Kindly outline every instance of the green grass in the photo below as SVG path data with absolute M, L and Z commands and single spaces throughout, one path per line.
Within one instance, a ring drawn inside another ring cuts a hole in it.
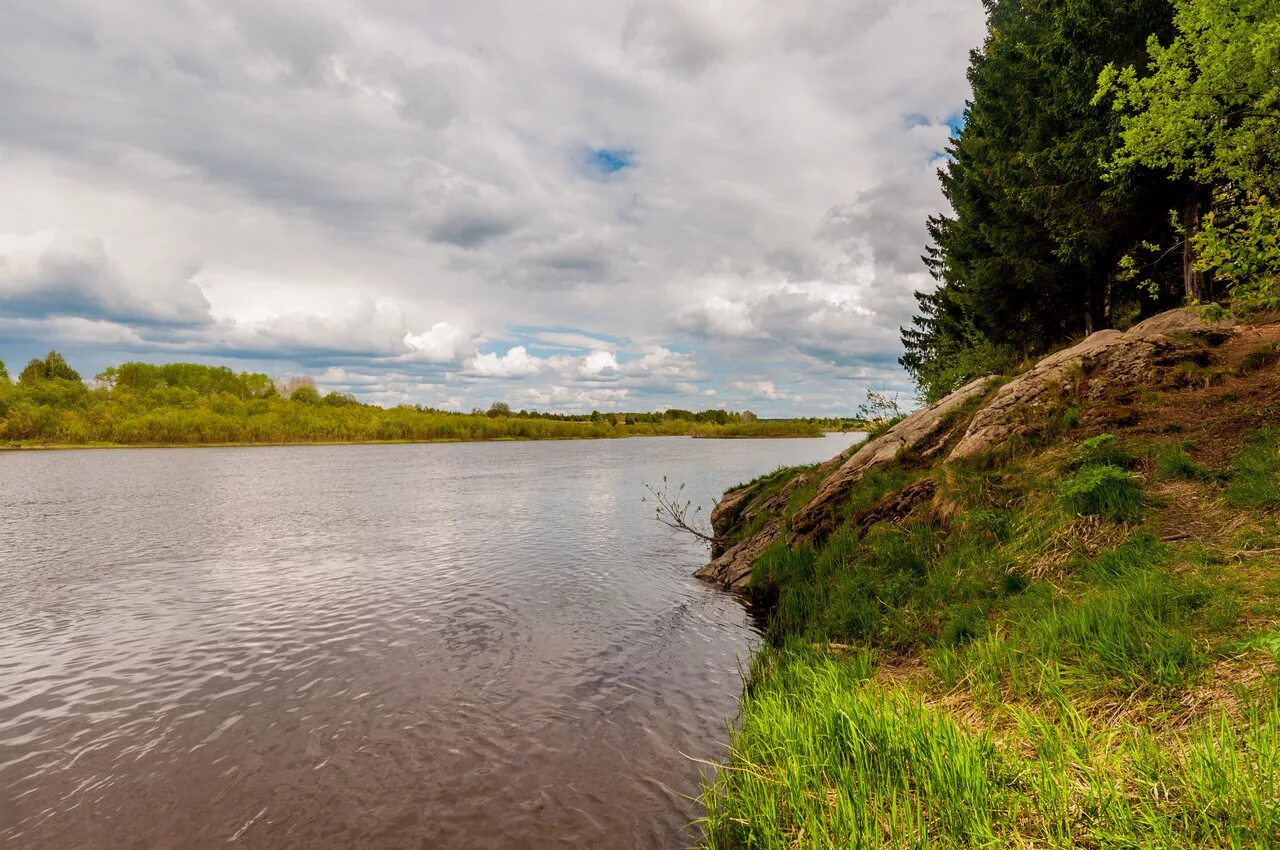
M 833 657 L 793 645 L 765 652 L 752 666 L 740 724 L 730 732 L 732 760 L 704 789 L 706 844 L 716 850 L 751 848 L 947 848 L 998 847 L 1235 848 L 1274 846 L 1280 831 L 1280 697 L 1274 687 L 1240 697 L 1236 717 L 1226 710 L 1211 711 L 1179 733 L 1106 723 L 1060 700 L 1047 710 L 1010 706 L 998 731 L 971 726 L 919 694 L 872 679 L 871 657 L 864 653 Z
M 1074 514 L 1103 516 L 1117 522 L 1131 521 L 1140 517 L 1143 509 L 1142 492 L 1133 473 L 1111 464 L 1084 467 L 1074 476 L 1060 483 L 1057 492 L 1064 506 Z
M 1161 478 L 1172 479 L 1198 480 L 1205 477 L 1205 473 L 1191 458 L 1183 446 L 1177 445 L 1169 445 L 1159 452 L 1156 457 L 1156 471 Z
M 1225 551 L 1205 543 L 1173 545 L 1157 537 L 1168 525 L 1147 520 L 1176 506 L 1144 496 L 1141 468 L 1152 477 L 1222 481 L 1229 505 L 1266 509 L 1277 505 L 1280 429 L 1256 434 L 1222 474 L 1194 463 L 1183 444 L 1127 446 L 1108 434 L 1090 438 L 1046 464 L 1035 454 L 1009 453 L 910 473 L 896 467 L 866 476 L 840 513 L 845 519 L 925 473 L 936 477 L 939 499 L 952 506 L 941 522 L 926 512 L 864 529 L 843 525 L 817 546 L 771 546 L 756 563 L 750 586 L 770 607 L 766 646 L 752 664 L 728 762 L 704 789 L 706 844 L 713 848 L 1172 848 L 1280 846 L 1280 678 L 1267 674 L 1228 693 L 1213 671 L 1217 663 L 1280 653 L 1274 622 L 1280 585 L 1262 563 L 1243 571 L 1235 547 L 1268 551 L 1280 537 L 1274 514 L 1256 514 Z M 1193 697 L 1216 681 L 1213 697 Z
M 1272 509 L 1280 507 L 1280 429 L 1270 427 L 1254 435 L 1233 459 L 1231 477 L 1225 493 L 1228 504 L 1234 507 L 1258 509 Z
M 1280 364 L 1280 343 L 1272 343 L 1245 355 L 1236 369 L 1241 374 L 1247 374 Z
M 795 650 L 766 654 L 755 667 L 743 706 L 744 723 L 731 734 L 735 761 L 705 790 L 707 839 L 711 848 L 784 847 L 881 847 L 884 836 L 931 835 L 939 848 L 981 846 L 995 839 L 999 765 L 994 743 L 988 736 L 970 736 L 951 719 L 904 694 L 881 691 L 864 684 L 870 671 L 867 657 L 837 660 Z

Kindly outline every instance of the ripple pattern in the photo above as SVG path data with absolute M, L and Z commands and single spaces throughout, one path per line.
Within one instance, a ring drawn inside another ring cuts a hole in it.
M 826 459 L 848 445 L 849 436 L 819 440 L 715 441 L 662 438 L 590 442 L 0 453 L 0 848 L 208 847 L 657 848 L 688 846 L 701 768 L 680 753 L 716 759 L 740 689 L 738 661 L 746 659 L 757 633 L 737 602 L 689 578 L 706 553 L 654 523 L 640 501 L 644 483 L 667 475 L 708 504 L 727 486 L 777 466 Z

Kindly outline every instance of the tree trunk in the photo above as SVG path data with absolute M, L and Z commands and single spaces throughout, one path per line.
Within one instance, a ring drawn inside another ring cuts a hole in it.
M 1190 198 L 1184 206 L 1182 221 L 1184 239 L 1183 262 L 1183 278 L 1185 298 L 1190 301 L 1204 301 L 1206 296 L 1204 273 L 1194 268 L 1198 258 L 1191 238 L 1200 231 L 1200 205 L 1198 199 Z
M 1085 333 L 1088 335 L 1109 326 L 1108 316 L 1109 286 L 1109 280 L 1098 281 L 1090 277 L 1086 283 L 1085 302 Z
M 1092 280 L 1088 280 L 1085 285 L 1084 312 L 1085 336 L 1093 334 L 1097 328 L 1095 326 L 1093 305 L 1094 299 L 1093 293 L 1095 288 Z

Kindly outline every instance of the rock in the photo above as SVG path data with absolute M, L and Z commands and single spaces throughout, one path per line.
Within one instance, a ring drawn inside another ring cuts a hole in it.
M 746 590 L 755 561 L 769 545 L 784 538 L 789 545 L 817 542 L 832 531 L 853 488 L 867 473 L 890 465 L 907 454 L 924 461 L 947 450 L 957 432 L 964 431 L 948 458 L 966 458 L 997 447 L 1011 438 L 1036 433 L 1048 424 L 1051 412 L 1069 398 L 1089 402 L 1081 421 L 1088 426 L 1132 423 L 1136 414 L 1124 403 L 1145 388 L 1158 386 L 1178 362 L 1189 360 L 1202 365 L 1210 361 L 1208 346 L 1219 345 L 1235 332 L 1233 321 L 1205 323 L 1195 309 L 1178 309 L 1152 317 L 1126 332 L 1106 330 L 1093 334 L 1077 345 L 1045 358 L 1028 371 L 1003 385 L 966 424 L 959 415 L 966 404 L 982 399 L 999 380 L 993 377 L 976 380 L 934 405 L 914 413 L 876 439 L 809 472 L 799 473 L 769 498 L 755 502 L 756 487 L 728 493 L 711 515 L 716 535 L 729 538 L 735 529 L 762 515 L 769 520 L 759 532 L 731 546 L 713 548 L 714 559 L 696 575 L 732 590 Z M 929 499 L 938 512 L 935 481 L 926 477 L 856 513 L 847 521 L 860 527 L 901 518 Z M 786 530 L 781 523 L 785 506 L 796 490 L 816 480 L 822 482 L 813 498 L 791 516 Z
M 867 472 L 889 465 L 905 451 L 915 451 L 925 458 L 942 450 L 953 425 L 951 415 L 966 403 L 985 394 L 995 382 L 996 378 L 983 378 L 973 382 L 937 403 L 912 414 L 879 437 L 862 445 L 847 459 L 836 458 L 811 473 L 799 475 L 773 496 L 759 505 L 741 505 L 739 491 L 728 494 L 712 513 L 716 535 L 731 534 L 731 527 L 715 524 L 715 517 L 737 516 L 739 524 L 762 511 L 779 517 L 792 492 L 817 477 L 823 480 L 816 495 L 791 518 L 790 543 L 813 540 L 830 531 L 835 506 Z M 781 523 L 773 520 L 752 536 L 718 553 L 713 550 L 714 559 L 698 572 L 697 576 L 732 590 L 742 591 L 747 587 L 755 561 L 770 544 L 784 538 Z
M 924 478 L 914 482 L 899 490 L 883 497 L 869 507 L 855 513 L 848 521 L 848 525 L 863 529 L 884 521 L 898 521 L 910 514 L 915 507 L 934 498 L 937 491 L 936 480 L 932 478 Z
M 1149 318 L 1131 328 L 1127 333 L 1132 335 L 1143 336 L 1154 334 L 1188 334 L 1210 338 L 1229 335 L 1238 324 L 1230 319 L 1211 322 L 1207 322 L 1202 319 L 1197 308 L 1182 308 L 1164 312 Z
M 751 485 L 731 492 L 725 495 L 711 512 L 710 520 L 715 537 L 712 547 L 712 557 L 717 557 L 723 553 L 725 546 L 723 541 L 724 537 L 737 522 L 744 508 L 749 502 L 752 495 L 756 492 L 758 485 Z
M 746 590 L 755 562 L 763 551 L 781 536 L 779 523 L 774 522 L 767 525 L 758 533 L 734 545 L 710 562 L 696 573 L 697 577 L 717 584 L 729 590 L 740 591 Z
M 1060 404 L 1068 389 L 1075 386 L 1081 398 L 1095 400 L 1124 387 L 1155 386 L 1165 370 L 1182 360 L 1208 359 L 1205 344 L 1213 334 L 1229 333 L 1226 323 L 1204 324 L 1195 313 L 1182 308 L 1152 317 L 1128 331 L 1104 330 L 1093 334 L 1075 346 L 1046 357 L 1033 368 L 1004 385 L 974 417 L 962 439 L 951 452 L 950 459 L 970 457 L 1000 446 L 1011 438 L 1031 435 L 1045 428 L 1050 408 Z
M 967 403 L 985 394 L 997 380 L 993 376 L 976 380 L 931 406 L 915 412 L 876 439 L 865 444 L 841 466 L 824 480 L 814 498 L 797 512 L 791 519 L 791 539 L 796 542 L 813 540 L 820 536 L 835 506 L 867 472 L 889 465 L 904 452 L 913 451 L 926 458 L 944 448 L 951 414 Z

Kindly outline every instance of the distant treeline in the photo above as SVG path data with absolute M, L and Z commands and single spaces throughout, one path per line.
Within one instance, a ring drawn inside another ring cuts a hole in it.
M 51 351 L 46 358 L 31 360 L 14 383 L 0 362 L 0 441 L 12 445 L 182 445 L 346 442 L 604 438 L 628 436 L 776 437 L 814 436 L 852 424 L 849 420 L 761 420 L 749 412 L 667 410 L 660 413 L 611 413 L 569 414 L 511 411 L 507 404 L 496 403 L 486 411 L 459 413 L 412 405 L 387 408 L 361 403 L 349 393 L 320 393 L 310 379 L 275 380 L 266 375 L 192 363 L 153 364 L 127 363 L 104 370 L 89 387 L 59 353 Z

